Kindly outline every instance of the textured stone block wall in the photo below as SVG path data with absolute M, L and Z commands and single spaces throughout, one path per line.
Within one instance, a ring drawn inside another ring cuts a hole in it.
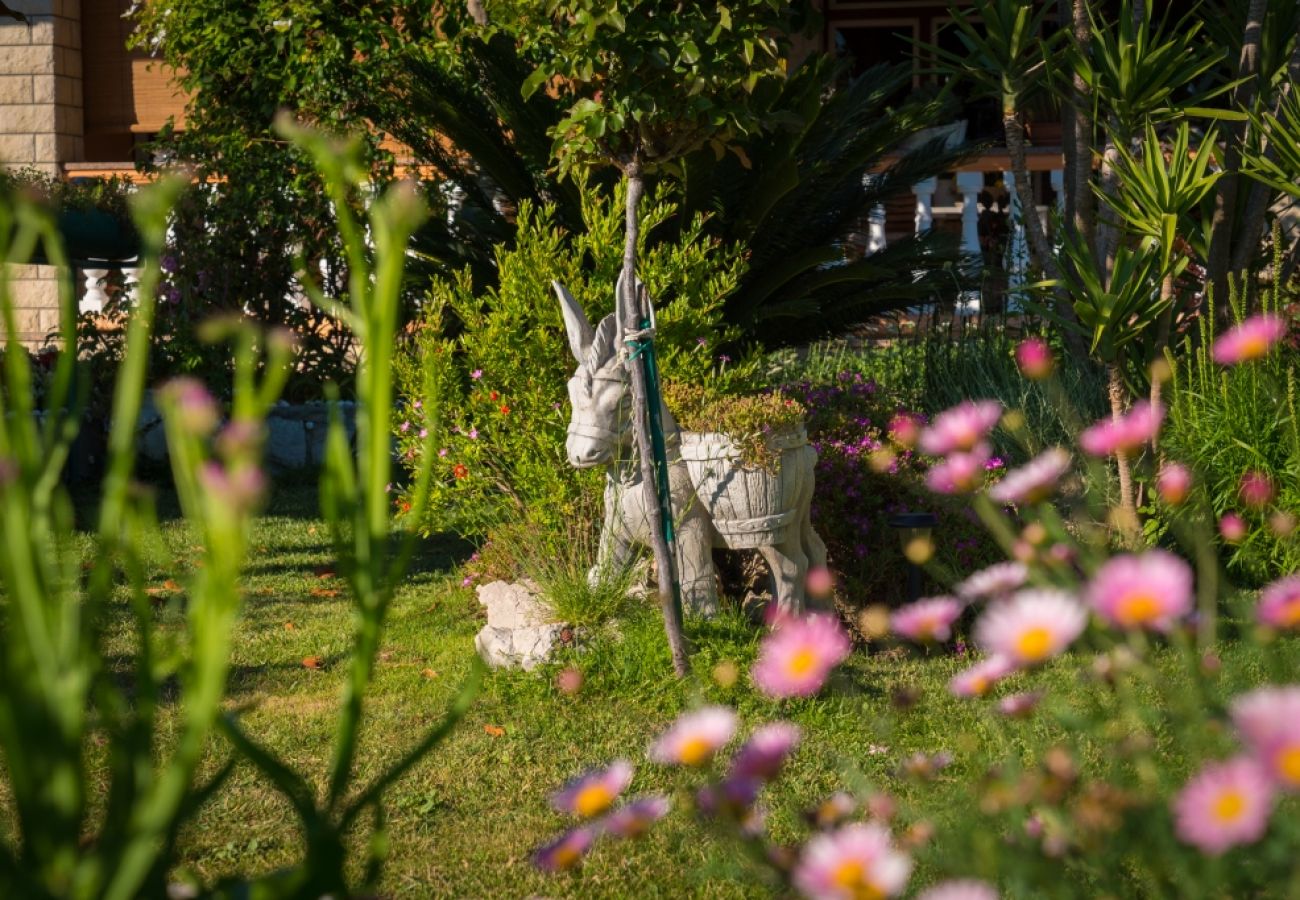
M 34 167 L 49 174 L 58 174 L 62 163 L 82 159 L 84 152 L 83 97 L 80 0 L 5 0 L 9 7 L 25 14 L 30 24 L 0 17 L 0 164 L 12 167 Z M 18 326 L 24 340 L 37 345 L 57 323 L 57 285 L 53 268 L 42 266 L 10 266 L 10 294 L 18 311 Z

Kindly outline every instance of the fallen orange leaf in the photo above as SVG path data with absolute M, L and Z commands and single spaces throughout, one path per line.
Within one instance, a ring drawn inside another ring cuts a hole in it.
M 321 669 L 321 660 L 315 656 L 309 656 L 302 659 L 302 664 L 305 668 L 312 669 Z
M 310 592 L 310 596 L 327 598 L 338 596 L 339 592 L 337 589 L 325 588 L 313 588 Z
M 489 736 L 498 737 L 505 735 L 505 729 L 501 727 L 492 725 L 484 725 L 484 730 Z
M 322 579 L 334 577 L 336 573 L 333 565 L 328 563 L 313 567 L 313 574 L 317 577 Z
M 426 668 L 421 671 L 421 675 L 426 678 L 431 679 L 437 677 L 438 673 L 434 670 L 430 668 Z
M 292 621 L 288 621 L 284 623 L 284 629 L 291 631 L 296 627 Z

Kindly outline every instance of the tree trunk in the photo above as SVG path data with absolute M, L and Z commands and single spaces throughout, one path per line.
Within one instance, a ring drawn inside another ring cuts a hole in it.
M 1226 311 L 1226 305 L 1220 302 L 1227 296 L 1227 278 L 1230 273 L 1235 213 L 1238 195 L 1243 143 L 1246 139 L 1248 122 L 1229 124 L 1225 134 L 1224 176 L 1218 181 L 1212 220 L 1210 246 L 1207 261 L 1207 281 L 1220 308 Z M 1264 17 L 1268 6 L 1267 0 L 1250 0 L 1237 73 L 1243 81 L 1233 90 L 1231 106 L 1235 109 L 1250 108 L 1255 98 Z
M 1068 187 L 1068 192 L 1073 204 L 1072 222 L 1077 236 L 1089 247 L 1093 246 L 1095 223 L 1095 200 L 1091 190 L 1093 124 L 1089 114 L 1089 87 L 1082 75 L 1075 73 L 1072 78 L 1071 101 L 1074 122 L 1072 131 L 1074 167 Z M 1091 43 L 1091 24 L 1086 0 L 1074 0 L 1072 12 L 1074 39 L 1084 56 Z
M 656 484 L 656 474 L 650 434 L 644 357 L 637 356 L 630 364 L 634 435 L 642 479 L 642 489 L 651 532 L 651 541 L 657 574 L 659 599 L 674 670 L 680 678 L 689 673 L 689 661 L 680 609 L 674 589 L 675 565 L 665 535 Z M 640 302 L 636 286 L 636 254 L 639 235 L 639 203 L 645 188 L 640 161 L 633 159 L 624 170 L 627 180 L 625 249 L 623 259 L 623 296 L 618 298 L 623 334 L 629 335 L 641 330 Z
M 1059 279 L 1060 271 L 1039 217 L 1026 163 L 1024 127 L 1014 104 L 1004 104 L 1003 120 L 1007 147 L 1015 180 L 1015 190 L 1022 210 L 1023 222 L 1029 241 L 1031 255 L 1036 266 L 1050 278 Z
M 1137 531 L 1137 520 L 1131 462 L 1126 451 L 1120 451 L 1116 453 L 1118 475 L 1120 486 L 1120 511 L 1123 521 L 1121 526 L 1126 544 L 1132 545 Z M 1113 419 L 1118 420 L 1124 415 L 1126 408 L 1127 391 L 1123 381 L 1122 370 L 1122 360 L 1117 359 L 1107 366 L 1108 384 L 1108 392 Z
M 1101 268 L 1102 283 L 1109 287 L 1119 240 L 1119 217 L 1112 207 L 1104 203 L 1100 208 L 1100 219 L 1095 223 L 1094 244 L 1094 259 Z M 1099 178 L 1099 187 L 1105 196 L 1113 198 L 1117 195 L 1119 188 L 1119 178 L 1115 166 L 1120 156 L 1112 138 L 1107 138 L 1101 160 Z

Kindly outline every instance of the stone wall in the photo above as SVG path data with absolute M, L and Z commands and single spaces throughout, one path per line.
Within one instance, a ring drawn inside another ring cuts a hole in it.
M 5 0 L 9 7 L 28 16 L 29 24 L 0 16 L 0 164 L 12 167 L 33 167 L 50 174 L 59 174 L 61 164 L 84 157 L 84 130 L 80 0 Z M 18 313 L 20 337 L 28 343 L 39 344 L 57 323 L 57 284 L 52 266 L 11 266 L 9 273 L 11 295 Z

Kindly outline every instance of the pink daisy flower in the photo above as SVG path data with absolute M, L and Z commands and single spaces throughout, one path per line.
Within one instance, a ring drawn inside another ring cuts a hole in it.
M 1192 481 L 1192 473 L 1187 467 L 1177 462 L 1166 462 L 1160 468 L 1156 481 L 1156 488 L 1162 500 L 1170 506 L 1177 506 L 1185 502 L 1190 492 Z
M 1266 473 L 1255 470 L 1250 470 L 1243 474 L 1240 481 L 1239 492 L 1242 501 L 1246 506 L 1257 509 L 1265 506 L 1272 501 L 1275 494 L 1275 488 L 1272 481 Z
M 1172 805 L 1175 818 L 1175 830 L 1179 839 L 1209 855 L 1216 856 L 1235 846 L 1253 843 L 1265 835 L 1274 800 L 1274 788 L 1267 774 L 1255 760 L 1243 755 L 1224 762 L 1208 764 L 1193 777 L 1174 799 Z
M 1248 527 L 1244 519 L 1238 514 L 1234 512 L 1229 512 L 1221 516 L 1218 523 L 1218 529 L 1223 540 L 1234 544 L 1244 540 L 1248 533 Z
M 948 640 L 951 636 L 953 623 L 961 616 L 962 606 L 954 597 L 935 597 L 920 600 L 898 609 L 891 616 L 891 627 L 894 633 L 913 641 L 922 642 L 940 642 Z
M 1231 713 L 1234 724 L 1257 761 L 1276 782 L 1285 789 L 1292 791 L 1300 790 L 1300 685 L 1260 688 L 1237 698 L 1231 703 Z
M 992 565 L 974 573 L 955 586 L 956 593 L 964 599 L 971 600 L 978 598 L 1003 598 L 1024 585 L 1028 577 L 1028 569 L 1023 563 L 1010 561 Z
M 904 890 L 913 866 L 910 858 L 895 848 L 888 830 L 877 823 L 852 823 L 834 832 L 815 835 L 805 844 L 794 872 L 793 882 L 799 892 L 811 900 L 857 900 L 865 897 L 880 898 L 898 895 Z
M 985 465 L 990 457 L 991 449 L 987 443 L 981 443 L 969 452 L 954 451 L 950 453 L 941 461 L 932 466 L 926 473 L 926 485 L 933 492 L 943 494 L 963 494 L 972 492 L 982 485 L 986 474 Z
M 639 798 L 617 809 L 600 822 L 601 831 L 623 838 L 635 838 L 644 835 L 654 823 L 663 818 L 671 809 L 671 801 L 668 797 L 655 795 Z
M 984 881 L 967 879 L 945 881 L 926 890 L 918 896 L 916 900 L 998 900 L 998 893 L 993 887 Z
M 785 761 L 801 741 L 801 729 L 792 723 L 784 722 L 773 722 L 757 728 L 732 760 L 729 777 L 770 781 L 778 777 Z
M 702 766 L 709 762 L 717 752 L 731 740 L 736 730 L 737 720 L 736 714 L 730 708 L 719 706 L 710 706 L 682 714 L 672 726 L 650 747 L 650 756 L 655 762 L 693 766 Z
M 182 430 L 191 435 L 206 437 L 215 430 L 220 420 L 220 412 L 215 400 L 202 382 L 190 376 L 179 376 L 169 380 L 160 389 L 163 401 L 171 406 L 169 412 L 175 416 Z
M 1103 457 L 1120 452 L 1134 452 L 1150 442 L 1159 432 L 1165 413 L 1164 407 L 1158 404 L 1153 406 L 1149 401 L 1137 401 L 1127 414 L 1118 418 L 1102 419 L 1083 431 L 1079 437 L 1079 444 L 1087 453 L 1095 457 Z
M 1062 448 L 1053 447 L 1036 457 L 1024 466 L 1009 472 L 995 485 L 989 489 L 988 494 L 991 499 L 1003 504 L 1029 505 L 1042 502 L 1053 494 L 1061 477 L 1069 471 L 1072 459 L 1069 453 Z
M 626 760 L 617 760 L 604 769 L 594 770 L 572 781 L 552 796 L 551 803 L 556 810 L 586 818 L 598 816 L 608 810 L 631 781 L 634 767 Z
M 1113 557 L 1100 567 L 1086 589 L 1086 599 L 1094 611 L 1110 625 L 1126 629 L 1141 628 L 1167 632 L 1192 609 L 1194 596 L 1194 578 L 1190 566 L 1179 557 L 1165 550 L 1155 549 L 1139 554 L 1126 554 Z
M 820 690 L 831 670 L 847 658 L 851 650 L 849 637 L 835 617 L 824 614 L 815 614 L 800 618 L 785 619 L 762 642 L 758 658 L 751 671 L 755 683 L 764 694 L 772 698 L 810 696 Z
M 1002 417 L 1002 405 L 994 400 L 966 401 L 938 414 L 930 425 L 921 432 L 919 440 L 920 448 L 926 453 L 933 456 L 943 456 L 958 451 L 970 451 L 980 444 Z
M 921 434 L 921 422 L 915 414 L 904 412 L 896 415 L 891 419 L 887 429 L 890 438 L 902 447 L 909 449 L 914 448 Z
M 1006 657 L 1018 666 L 1031 666 L 1042 662 L 1061 653 L 1082 633 L 1087 623 L 1087 611 L 1074 597 L 1061 591 L 1046 589 L 1023 590 L 1005 601 L 989 608 L 975 625 L 975 639 L 990 655 Z
M 1286 333 L 1286 323 L 1276 315 L 1265 314 L 1250 317 L 1215 340 L 1212 351 L 1214 360 L 1223 365 L 1232 365 L 1264 358 Z
M 597 835 L 596 830 L 590 826 L 583 826 L 567 832 L 552 842 L 538 849 L 533 856 L 534 865 L 539 869 L 546 872 L 555 872 L 568 870 L 576 866 L 590 849 Z
M 1029 716 L 1036 708 L 1044 695 L 1042 691 L 1031 691 L 1018 693 L 1006 696 L 999 701 L 997 706 L 999 713 L 1010 718 L 1023 718 Z
M 1256 611 L 1257 620 L 1262 624 L 1273 628 L 1284 629 L 1300 629 L 1300 575 L 1292 575 L 1271 583 L 1263 589 Z
M 1052 373 L 1054 366 L 1054 359 L 1049 345 L 1042 338 L 1032 337 L 1020 342 L 1016 349 L 1015 354 L 1018 367 L 1023 375 L 1032 380 L 1041 380 L 1047 378 Z
M 983 697 L 999 681 L 1015 671 L 1015 665 L 1009 658 L 1002 656 L 992 656 L 955 675 L 949 683 L 949 689 L 955 696 L 967 698 Z

